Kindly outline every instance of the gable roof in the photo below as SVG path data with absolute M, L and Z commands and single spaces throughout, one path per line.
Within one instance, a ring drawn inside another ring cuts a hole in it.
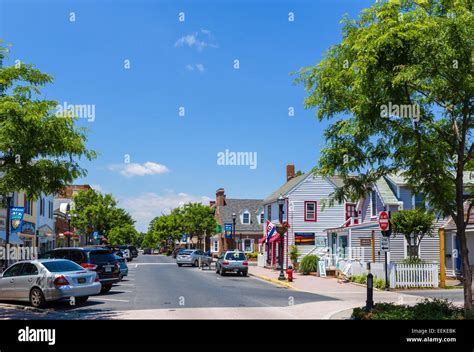
M 223 222 L 223 224 L 228 223 L 233 223 L 232 215 L 234 212 L 237 216 L 236 223 L 236 233 L 261 233 L 263 230 L 263 225 L 259 221 L 259 215 L 263 210 L 263 201 L 260 199 L 225 199 L 225 206 L 217 206 L 218 210 Z M 241 224 L 239 217 L 244 210 L 248 210 L 250 214 L 250 224 Z
M 398 205 L 400 201 L 399 200 L 387 181 L 383 176 L 382 178 L 378 179 L 376 183 L 376 186 L 382 199 L 385 204 L 394 204 Z
M 308 176 L 312 173 L 307 173 L 302 175 L 294 177 L 280 187 L 269 196 L 263 200 L 263 204 L 266 204 L 271 203 L 275 201 L 279 198 L 280 194 L 284 196 L 285 195 Z

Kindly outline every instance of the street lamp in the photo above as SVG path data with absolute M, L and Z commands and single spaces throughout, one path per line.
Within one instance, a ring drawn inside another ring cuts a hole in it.
M 233 224 L 232 231 L 232 241 L 234 244 L 232 249 L 235 249 L 235 235 L 236 219 L 236 215 L 234 212 L 232 215 Z
M 279 213 L 279 225 L 281 225 L 277 227 L 277 231 L 280 235 L 279 256 L 280 273 L 278 279 L 279 280 L 286 280 L 286 278 L 283 269 L 283 254 L 284 236 L 286 229 L 283 225 L 283 207 L 285 203 L 285 200 L 281 194 L 280 195 L 278 199 Z
M 11 204 L 13 197 L 13 192 L 8 192 L 5 197 L 6 199 L 6 214 L 5 233 L 6 235 L 5 240 L 5 247 L 8 251 L 8 247 L 10 239 L 10 210 Z M 5 261 L 5 269 L 8 267 L 9 263 L 9 257 L 8 255 Z

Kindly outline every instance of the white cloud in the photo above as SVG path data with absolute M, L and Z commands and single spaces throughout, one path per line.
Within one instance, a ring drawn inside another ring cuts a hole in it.
M 162 214 L 167 214 L 173 209 L 190 202 L 196 203 L 196 202 L 208 205 L 211 198 L 204 196 L 196 196 L 181 192 L 176 193 L 170 189 L 161 195 L 153 192 L 143 193 L 137 196 L 123 198 L 119 198 L 120 206 L 121 207 L 128 211 L 136 222 L 136 227 L 138 231 L 145 232 L 148 228 L 149 223 L 153 218 Z
M 140 176 L 159 174 L 167 173 L 170 170 L 166 166 L 161 164 L 149 161 L 142 164 L 134 163 L 125 164 L 117 165 L 112 165 L 108 167 L 112 171 L 119 171 L 123 175 L 127 177 Z
M 201 51 L 205 48 L 218 48 L 218 44 L 216 43 L 212 34 L 209 30 L 201 29 L 200 32 L 196 32 L 180 37 L 175 43 L 175 47 L 179 47 L 183 46 L 194 47 L 199 51 Z M 199 38 L 205 37 L 203 40 Z
M 98 192 L 104 193 L 104 191 L 101 185 L 97 184 L 92 184 L 91 186 L 93 190 L 97 191 Z
M 188 71 L 192 71 L 196 70 L 200 72 L 204 72 L 205 68 L 203 64 L 197 63 L 199 64 L 189 64 L 185 66 L 186 70 Z

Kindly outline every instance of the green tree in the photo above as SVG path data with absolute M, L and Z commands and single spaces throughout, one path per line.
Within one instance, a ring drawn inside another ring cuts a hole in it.
M 189 235 L 190 240 L 195 237 L 199 238 L 198 239 L 198 246 L 203 239 L 204 235 L 209 236 L 215 232 L 217 223 L 214 217 L 214 211 L 208 206 L 203 205 L 199 203 L 188 203 L 183 206 L 179 211 L 181 215 L 182 221 L 182 228 L 185 233 Z
M 109 231 L 107 237 L 108 243 L 112 245 L 122 245 L 135 244 L 138 238 L 138 234 L 135 228 L 130 224 L 124 224 L 126 225 L 113 227 Z
M 317 107 L 317 116 L 320 121 L 327 119 L 331 121 L 324 135 L 327 141 L 316 168 L 322 175 L 341 175 L 345 184 L 334 193 L 334 199 L 363 197 L 378 178 L 399 171 L 416 193 L 423 193 L 435 210 L 451 217 L 455 223 L 460 244 L 464 282 L 464 299 L 466 311 L 473 311 L 471 287 L 472 278 L 465 232 L 469 219 L 464 217 L 464 203 L 472 200 L 472 192 L 465 192 L 463 178 L 466 165 L 472 162 L 474 151 L 472 131 L 474 123 L 474 87 L 472 54 L 474 50 L 474 20 L 472 12 L 473 1 L 462 0 L 424 1 L 403 0 L 375 4 L 361 13 L 358 19 L 344 18 L 343 23 L 342 42 L 331 47 L 318 64 L 301 70 L 296 81 L 304 84 L 308 95 L 305 100 L 306 108 Z M 469 202 L 468 216 L 472 206 Z M 355 173 L 360 177 L 349 177 Z
M 100 235 L 107 236 L 109 231 L 114 228 L 124 227 L 128 225 L 133 226 L 135 222 L 127 212 L 122 209 L 117 207 L 117 202 L 111 194 L 103 194 L 94 190 L 79 191 L 74 197 L 74 206 L 71 212 L 71 225 L 88 236 L 94 231 L 98 231 Z
M 75 117 L 57 117 L 54 110 L 58 105 L 57 101 L 42 99 L 40 88 L 53 81 L 52 76 L 43 73 L 30 64 L 22 63 L 17 63 L 13 66 L 3 68 L 2 63 L 9 51 L 0 40 L 0 172 L 2 176 L 0 180 L 0 194 L 22 190 L 35 197 L 42 193 L 54 193 L 77 178 L 86 174 L 86 170 L 80 167 L 78 160 L 82 157 L 90 160 L 95 157 L 95 153 L 85 147 L 87 129 L 75 127 Z
M 418 259 L 418 248 L 421 241 L 425 236 L 433 237 L 433 228 L 435 220 L 435 215 L 422 209 L 409 209 L 405 210 L 402 210 L 391 215 L 391 220 L 392 232 L 395 236 L 399 234 L 404 236 L 408 244 L 409 259 L 412 261 Z

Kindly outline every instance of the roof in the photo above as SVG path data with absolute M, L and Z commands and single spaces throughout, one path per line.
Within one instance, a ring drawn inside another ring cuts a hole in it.
M 287 182 L 275 191 L 269 196 L 263 200 L 263 204 L 267 204 L 275 201 L 279 198 L 280 194 L 284 196 L 285 195 L 298 184 L 302 181 L 308 176 L 311 174 L 307 173 L 302 175 L 294 177 Z
M 385 204 L 399 204 L 399 200 L 385 178 L 382 177 L 376 181 L 376 185 L 379 192 Z
M 386 176 L 394 183 L 399 186 L 403 186 L 408 185 L 408 184 L 404 176 L 401 175 L 401 172 L 396 173 L 393 173 Z M 474 171 L 464 171 L 463 175 L 463 179 L 464 185 L 474 185 Z
M 233 223 L 232 213 L 237 214 L 236 225 L 236 233 L 261 233 L 263 230 L 263 225 L 259 221 L 259 216 L 263 209 L 263 201 L 260 199 L 225 199 L 225 206 L 217 206 L 218 210 L 224 224 L 227 223 Z M 242 224 L 240 220 L 240 215 L 246 210 L 249 210 L 251 224 Z

